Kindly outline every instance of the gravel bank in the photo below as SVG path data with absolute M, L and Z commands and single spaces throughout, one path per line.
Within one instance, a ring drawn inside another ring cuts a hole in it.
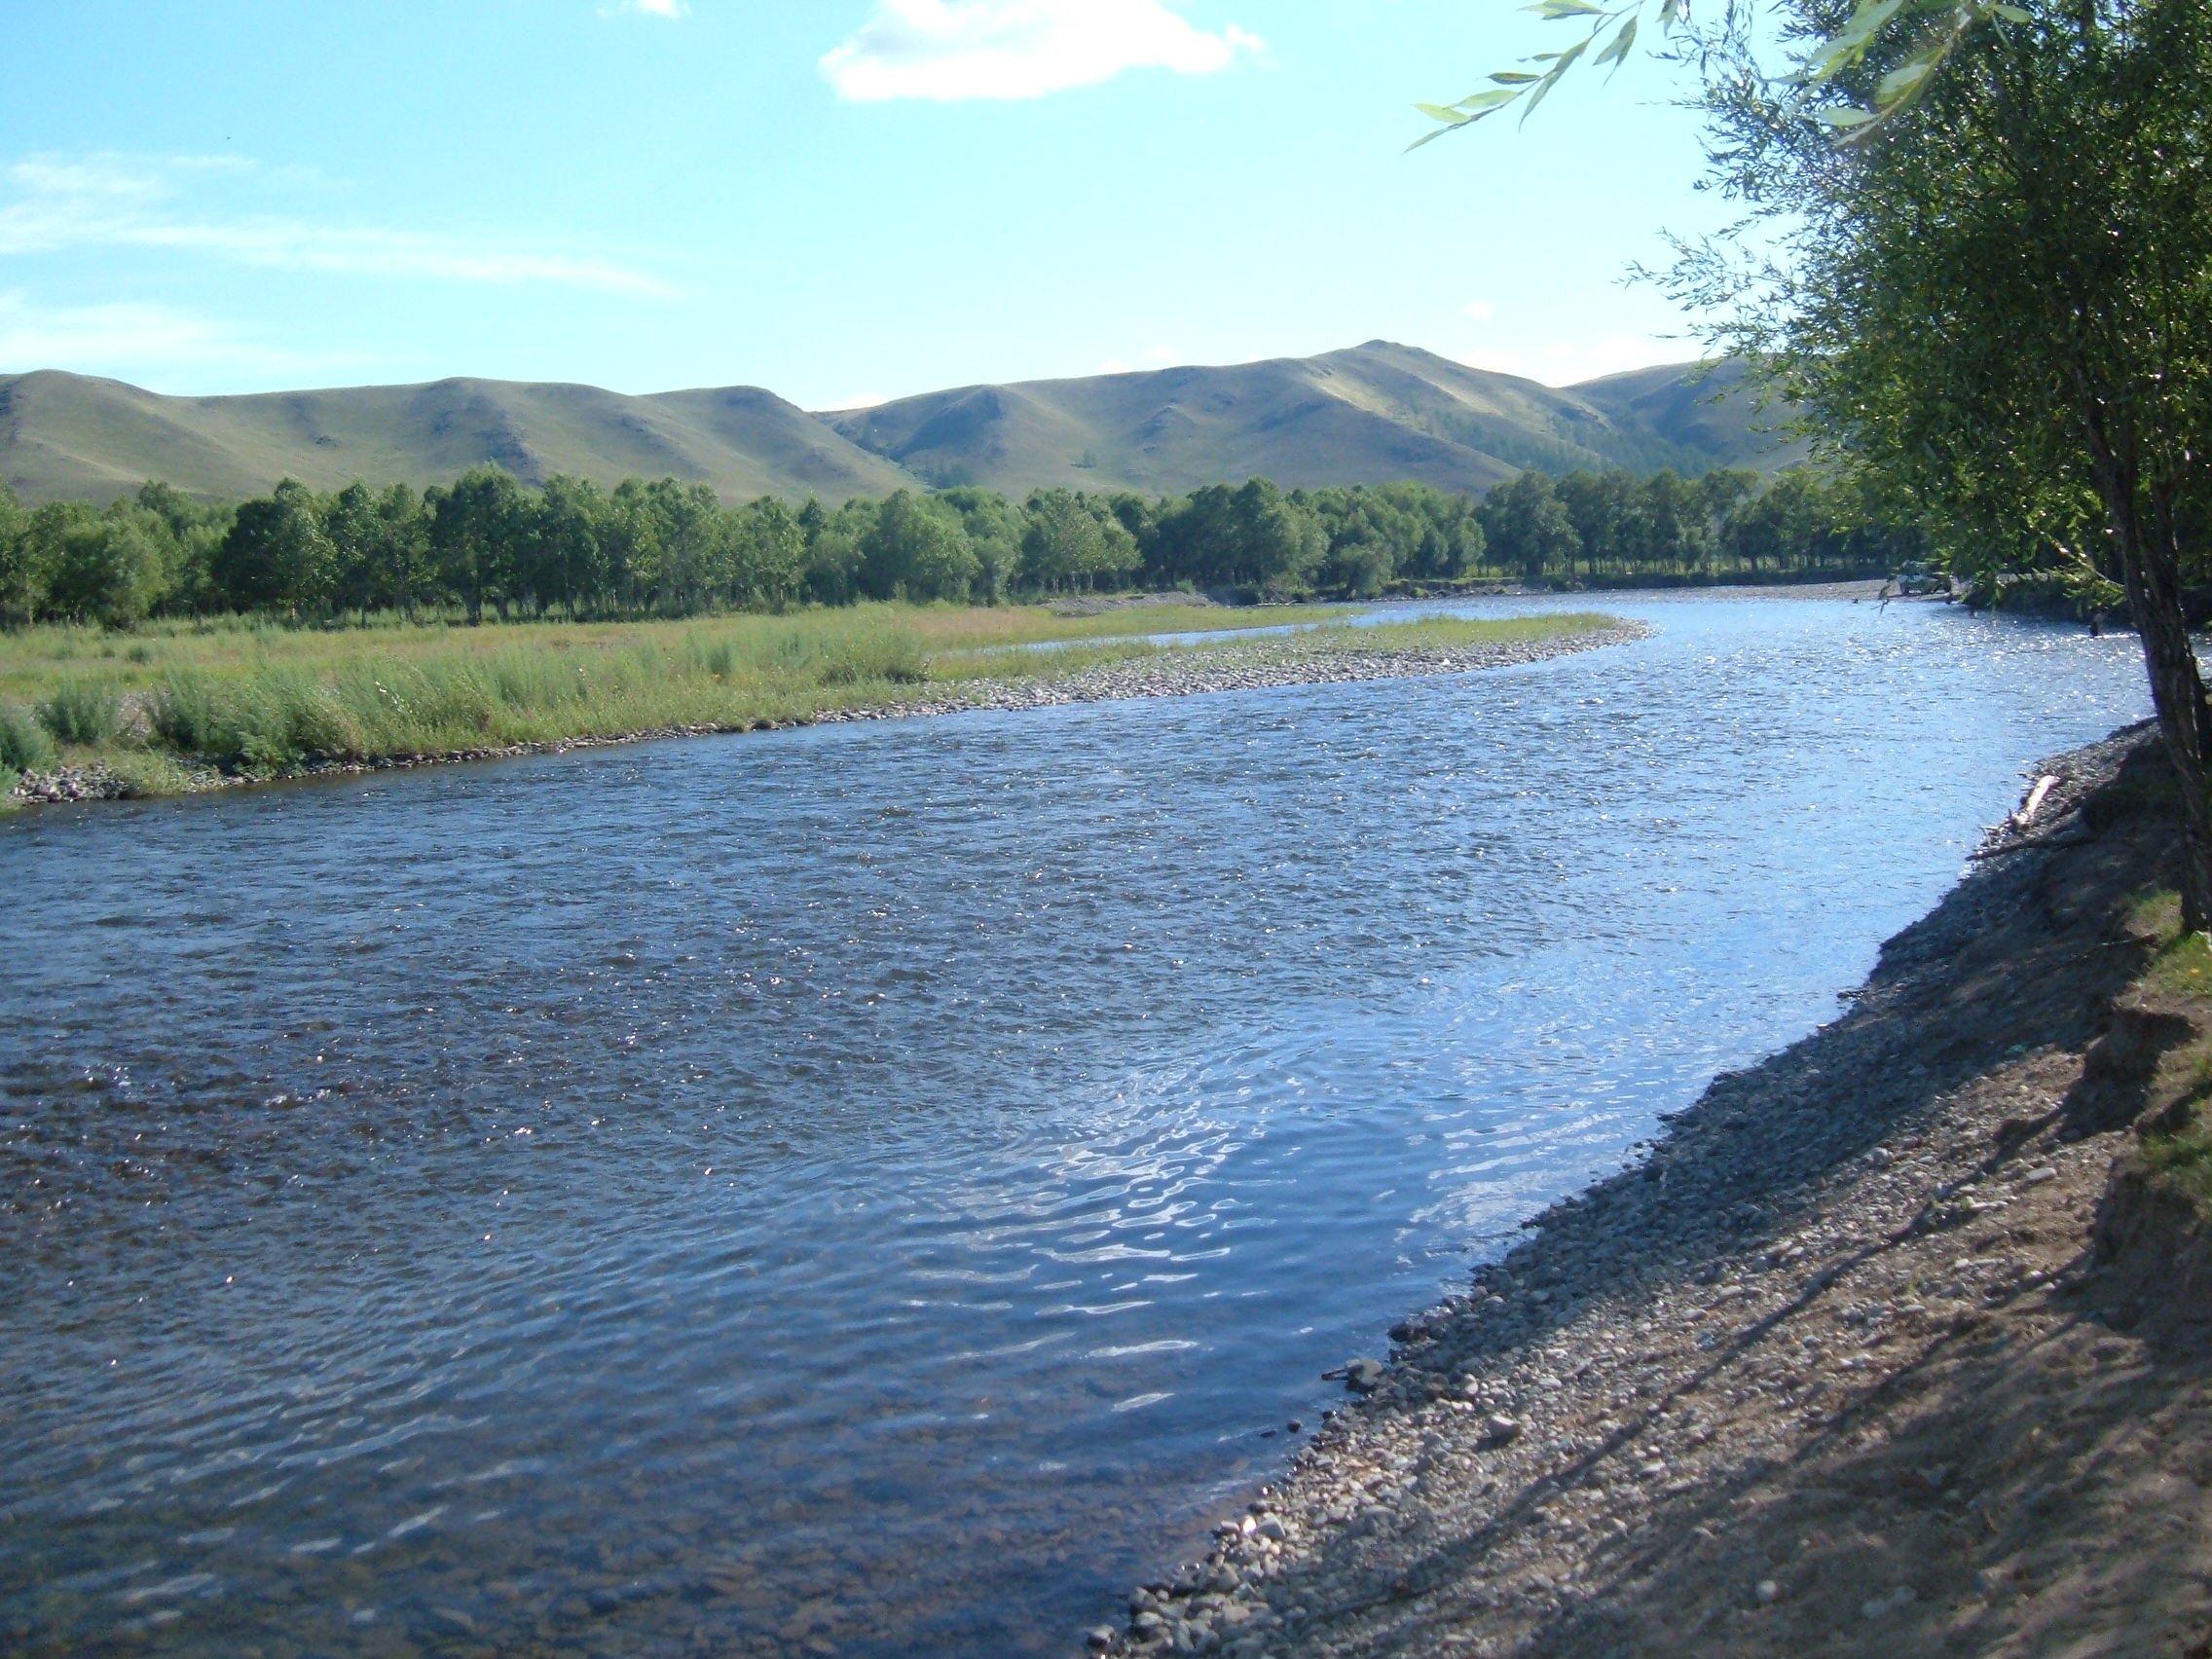
M 1299 1456 L 1287 1481 L 1222 1525 L 1213 1554 L 1134 1594 L 1126 1626 L 1091 1632 L 1093 1651 L 1318 1656 L 1557 1655 L 1564 1659 L 1810 1655 L 2212 1655 L 2212 1269 L 2201 1223 L 2131 1202 L 2138 1114 L 2200 1098 L 2212 1074 L 2203 1001 L 2143 1001 L 2155 945 L 2133 898 L 2157 880 L 2169 814 L 2140 729 L 2045 766 L 2060 779 L 2031 823 L 2009 822 L 1938 909 L 1895 939 L 1842 1018 L 1753 1069 L 1720 1077 L 1641 1162 L 1530 1223 L 1532 1236 L 1456 1296 L 1395 1328 L 1389 1362 L 1353 1362 L 1350 1402 Z
M 1050 681 L 986 680 L 964 682 L 960 699 L 824 716 L 825 719 L 893 718 L 904 715 L 955 713 L 974 708 L 1015 709 L 1136 698 L 1178 696 L 1309 684 L 1360 682 L 1469 672 L 1534 662 L 1647 638 L 1653 631 L 1643 624 L 1624 621 L 1612 627 L 1561 637 L 1455 647 L 1394 645 L 1373 649 L 1357 645 L 1357 629 L 1333 638 L 1314 634 L 1226 642 L 1092 666 L 1069 677 Z
M 603 737 L 583 737 L 444 754 L 386 756 L 367 761 L 315 761 L 284 775 L 290 777 L 345 775 L 567 752 L 617 744 L 819 723 L 941 716 L 985 709 L 1025 709 L 1114 700 L 1452 674 L 1533 662 L 1649 637 L 1649 627 L 1624 621 L 1615 627 L 1564 637 L 1465 647 L 1394 646 L 1371 649 L 1315 635 L 1231 640 L 1089 667 L 1060 678 L 978 679 L 924 687 L 913 698 L 876 707 L 826 711 L 810 719 L 736 725 L 676 726 Z M 54 803 L 132 797 L 147 793 L 137 779 L 95 765 L 26 774 L 14 793 L 24 803 Z M 180 766 L 182 785 L 160 793 L 194 793 L 268 781 L 226 774 L 206 765 Z

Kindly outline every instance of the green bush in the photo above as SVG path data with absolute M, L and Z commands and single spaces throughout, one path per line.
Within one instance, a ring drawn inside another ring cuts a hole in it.
M 63 682 L 49 699 L 36 707 L 37 719 L 57 742 L 93 746 L 109 741 L 117 734 L 122 719 L 122 691 L 111 682 L 80 680 Z
M 55 745 L 45 726 L 25 711 L 16 705 L 0 704 L 0 768 L 15 773 L 42 769 L 53 764 L 55 757 Z
M 240 679 L 220 682 L 194 675 L 173 675 L 155 696 L 149 709 L 149 723 L 158 737 L 179 753 L 252 770 L 276 770 L 313 758 L 355 758 L 365 752 L 358 724 L 332 689 L 310 678 L 265 670 Z
M 918 637 L 904 629 L 858 634 L 838 641 L 819 657 L 814 673 L 823 685 L 845 685 L 881 682 L 917 684 L 927 679 L 927 666 Z
M 117 754 L 107 760 L 108 771 L 126 798 L 145 798 L 185 793 L 191 786 L 191 775 L 171 757 L 155 752 L 133 750 Z

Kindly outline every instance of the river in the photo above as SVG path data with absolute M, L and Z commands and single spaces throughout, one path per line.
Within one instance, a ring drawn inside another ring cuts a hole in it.
M 1336 1393 L 1317 1379 L 1488 1256 L 1546 1200 L 1608 1171 L 1708 1081 L 1831 1017 L 1884 938 L 1932 904 L 2031 763 L 2146 712 L 2134 643 L 1918 605 L 1606 596 L 1658 632 L 1633 645 L 1473 675 L 776 731 L 140 803 L 38 810 L 0 825 L 0 1247 L 13 1265 L 0 1314 L 0 1645 L 18 1655 L 359 1656 L 1061 1655 L 1284 1461 Z

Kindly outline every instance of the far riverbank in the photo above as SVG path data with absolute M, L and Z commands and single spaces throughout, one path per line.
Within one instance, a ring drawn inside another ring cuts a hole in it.
M 1646 624 L 1579 612 L 1498 619 L 1440 617 L 1357 627 L 1335 622 L 1289 635 L 1171 645 L 1113 639 L 1035 648 L 1002 646 L 923 656 L 917 651 L 858 650 L 859 667 L 838 656 L 778 677 L 773 662 L 755 684 L 722 689 L 739 676 L 738 658 L 692 645 L 696 665 L 678 659 L 662 662 L 658 699 L 709 717 L 624 727 L 616 704 L 524 691 L 511 710 L 521 723 L 581 728 L 490 744 L 456 736 L 444 746 L 399 749 L 346 721 L 349 684 L 289 682 L 263 690 L 244 715 L 213 716 L 201 722 L 235 751 L 253 741 L 222 730 L 266 717 L 271 696 L 293 705 L 275 711 L 288 730 L 322 723 L 339 734 L 300 740 L 332 749 L 255 766 L 250 752 L 220 757 L 164 748 L 155 740 L 169 730 L 160 692 L 120 706 L 118 726 L 135 725 L 132 747 L 105 746 L 51 768 L 25 770 L 14 793 L 18 803 L 53 803 L 203 792 L 282 779 L 450 764 L 669 738 L 779 729 L 795 725 L 947 715 L 982 709 L 1031 709 L 1069 704 L 1473 672 L 1599 648 L 1648 637 Z M 401 717 L 400 732 L 422 734 L 396 685 L 412 684 L 394 665 L 353 670 L 370 687 L 355 700 L 374 718 L 387 701 Z M 495 687 L 471 686 L 488 724 L 500 702 Z M 628 696 L 631 706 L 651 706 L 655 696 L 639 686 Z M 560 662 L 563 675 L 582 676 L 579 664 Z M 200 693 L 209 702 L 224 695 L 219 686 Z

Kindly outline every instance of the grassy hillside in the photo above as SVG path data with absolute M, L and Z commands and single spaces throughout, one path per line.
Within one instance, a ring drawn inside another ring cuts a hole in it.
M 156 477 L 207 498 L 262 494 L 286 474 L 324 490 L 351 481 L 437 483 L 489 461 L 533 483 L 561 471 L 610 483 L 630 474 L 703 481 L 733 502 L 765 494 L 838 501 L 913 485 L 974 482 L 1019 495 L 1042 485 L 1176 495 L 1205 484 L 1267 476 L 1287 487 L 1417 480 L 1455 492 L 1482 491 L 1523 467 L 1702 471 L 1714 464 L 1786 464 L 1797 452 L 1771 450 L 1727 370 L 1704 386 L 1684 383 L 1684 365 L 1642 370 L 1559 390 L 1382 341 L 1314 357 L 959 388 L 815 418 L 761 388 L 734 387 L 630 396 L 584 386 L 471 380 L 225 397 L 168 397 L 115 382 L 52 371 L 0 378 L 0 476 L 29 501 L 69 496 L 110 500 Z
M 1740 362 L 1718 364 L 1704 380 L 1696 378 L 1690 365 L 1660 366 L 1608 376 L 1567 388 L 1578 398 L 1602 410 L 1625 427 L 1649 429 L 1725 464 L 1756 466 L 1771 472 L 1805 461 L 1809 447 L 1801 440 L 1781 440 L 1773 431 L 1788 412 L 1778 407 L 1759 411 L 1742 387 L 1744 372 Z
M 78 496 L 104 501 L 158 477 L 204 498 L 237 498 L 264 492 L 287 474 L 318 488 L 336 488 L 357 477 L 376 483 L 447 481 L 473 465 L 497 461 L 529 483 L 564 471 L 610 484 L 627 475 L 672 476 L 708 483 L 726 498 L 818 495 L 830 501 L 886 493 L 910 481 L 896 466 L 859 449 L 793 405 L 761 389 L 739 387 L 633 397 L 583 386 L 452 380 L 429 384 L 206 398 L 167 397 L 111 381 L 49 371 L 0 379 L 0 474 L 27 500 Z
M 1750 431 L 1740 394 L 1717 410 L 1705 405 L 1714 388 L 1680 387 L 1685 365 L 1640 372 L 1633 396 L 1621 396 L 1609 381 L 1561 391 L 1521 378 L 1473 369 L 1415 349 L 1379 341 L 1311 358 L 959 388 L 822 417 L 856 443 L 936 483 L 973 482 L 1017 493 L 1045 484 L 1176 494 L 1206 483 L 1263 475 L 1288 487 L 1416 479 L 1453 491 L 1480 491 L 1527 465 L 1558 472 L 1580 466 L 1702 471 L 1715 464 L 1760 464 L 1764 439 Z

